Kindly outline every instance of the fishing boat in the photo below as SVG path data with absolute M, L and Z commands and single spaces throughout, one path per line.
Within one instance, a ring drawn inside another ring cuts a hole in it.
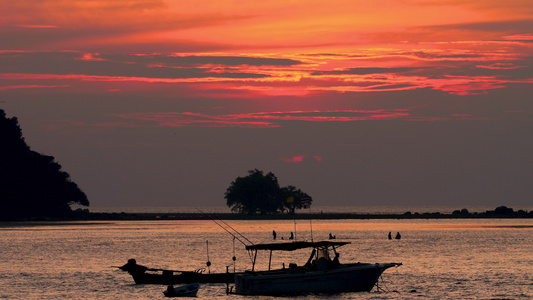
M 371 291 L 384 271 L 389 268 L 402 265 L 402 263 L 354 263 L 340 264 L 337 248 L 351 243 L 338 241 L 323 241 L 315 242 L 297 241 L 290 243 L 274 243 L 249 245 L 245 247 L 252 255 L 252 270 L 235 275 L 235 293 L 243 295 L 286 295 L 316 293 L 331 293 Z M 311 254 L 307 262 L 300 266 L 294 263 L 290 263 L 287 269 L 284 264 L 282 269 L 271 270 L 273 251 L 294 251 L 301 249 L 312 249 Z M 255 271 L 256 260 L 258 251 L 270 251 L 268 270 L 264 271 Z M 330 252 L 334 253 L 335 258 L 331 259 Z
M 135 259 L 129 259 L 126 264 L 118 268 L 129 273 L 133 278 L 134 282 L 137 284 L 156 284 L 169 285 L 187 283 L 192 283 L 196 282 L 201 283 L 233 283 L 235 273 L 204 273 L 204 268 L 192 271 L 160 269 L 149 268 L 142 265 L 137 264 Z
M 167 297 L 196 297 L 198 291 L 200 287 L 200 284 L 196 282 L 197 283 L 193 283 L 177 287 L 173 287 L 172 285 L 167 286 L 167 290 L 163 291 L 164 295 Z

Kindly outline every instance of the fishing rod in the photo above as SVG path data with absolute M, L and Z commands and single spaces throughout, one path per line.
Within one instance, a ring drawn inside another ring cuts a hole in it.
M 247 238 L 239 232 L 236 230 L 231 226 L 222 220 L 218 220 L 223 223 L 230 228 L 244 239 L 251 244 L 254 245 L 254 243 L 252 242 Z
M 254 245 L 254 243 L 252 242 L 247 238 L 231 226 L 222 220 L 218 220 L 228 227 L 232 230 L 234 231 L 232 232 L 225 227 L 220 224 L 214 217 L 215 216 L 206 213 L 201 210 L 197 207 L 195 208 L 201 213 L 207 216 L 216 224 L 229 234 L 235 239 L 242 243 L 245 247 L 249 245 L 244 242 L 244 241 L 233 233 L 234 232 L 248 242 L 249 244 Z M 248 254 L 251 261 L 253 261 L 252 255 L 249 251 Z M 235 252 L 233 258 L 234 265 L 235 263 L 236 258 L 235 256 Z
M 228 233 L 244 245 L 246 246 L 248 245 L 244 242 L 238 237 L 226 228 L 218 223 L 216 220 L 211 218 L 212 221 Z
M 218 222 L 217 221 L 213 216 L 202 211 L 198 208 L 196 207 L 197 210 L 201 213 L 207 216 L 216 224 L 224 230 L 231 235 L 245 246 L 248 246 L 243 240 L 233 233 L 234 232 L 237 234 L 249 243 L 249 244 L 254 245 L 254 243 L 252 242 L 247 238 L 231 226 L 222 220 L 218 220 Z M 232 232 L 225 227 L 221 225 L 219 222 L 220 222 L 221 222 L 232 230 L 234 231 Z

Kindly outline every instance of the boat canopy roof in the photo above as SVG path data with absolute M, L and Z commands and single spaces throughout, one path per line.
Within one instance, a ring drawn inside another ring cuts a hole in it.
M 325 241 L 312 242 L 300 241 L 294 241 L 296 242 L 284 243 L 276 243 L 260 244 L 250 245 L 246 246 L 246 250 L 271 250 L 288 251 L 292 251 L 300 249 L 311 248 L 323 247 L 338 246 L 342 246 L 351 243 L 349 242 Z

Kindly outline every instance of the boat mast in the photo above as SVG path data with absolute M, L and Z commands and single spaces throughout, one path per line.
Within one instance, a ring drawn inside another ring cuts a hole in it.
M 207 252 L 207 260 L 206 264 L 208 268 L 208 272 L 210 275 L 210 267 L 211 263 L 209 257 L 209 244 L 208 240 L 206 240 Z
M 236 262 L 235 247 L 235 239 L 236 239 L 234 236 L 233 241 L 233 256 L 232 258 L 233 262 L 234 272 L 235 274 L 236 266 Z
M 271 262 L 272 254 L 272 250 L 270 250 L 269 265 L 268 269 L 270 272 L 271 268 Z
M 296 229 L 296 218 L 294 215 L 293 219 L 294 217 L 294 240 L 297 240 L 297 237 L 296 232 L 297 234 Z
M 252 265 L 252 272 L 254 271 L 255 267 L 256 259 L 258 250 L 256 249 L 251 251 L 255 252 L 254 253 L 254 255 Z
M 312 221 L 312 217 L 310 217 L 309 221 L 310 221 L 310 230 L 311 238 L 311 242 L 314 242 L 313 235 Z M 310 216 L 311 216 L 311 208 L 309 205 L 309 212 Z

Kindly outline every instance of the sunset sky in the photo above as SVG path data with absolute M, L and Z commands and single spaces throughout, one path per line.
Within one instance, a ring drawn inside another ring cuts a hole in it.
M 285 1 L 43 0 L 0 0 L 0 106 L 9 117 L 17 116 L 27 142 L 33 150 L 55 157 L 89 198 L 92 207 L 141 206 L 225 206 L 224 192 L 234 179 L 256 169 L 274 173 L 282 186 L 294 185 L 313 197 L 315 205 L 471 206 L 533 206 L 533 2 L 529 0 L 409 0 Z

